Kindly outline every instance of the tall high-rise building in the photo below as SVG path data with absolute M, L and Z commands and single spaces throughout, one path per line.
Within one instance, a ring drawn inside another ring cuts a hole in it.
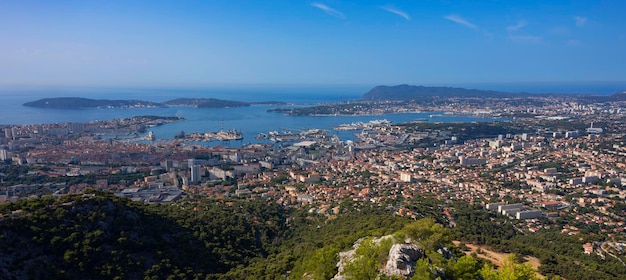
M 171 160 L 165 160 L 161 162 L 161 167 L 162 167 L 168 172 L 173 170 L 174 166 L 174 162 Z
M 522 136 L 522 140 L 524 141 L 528 141 L 529 138 L 527 133 L 523 133 Z
M 9 159 L 8 152 L 6 149 L 0 149 L 0 160 L 3 161 Z
M 12 129 L 8 127 L 6 128 L 4 128 L 4 132 L 5 138 L 10 139 L 12 139 L 13 138 Z
M 191 175 L 190 182 L 193 183 L 199 182 L 201 179 L 201 166 L 199 165 L 192 165 L 191 167 L 190 165 Z

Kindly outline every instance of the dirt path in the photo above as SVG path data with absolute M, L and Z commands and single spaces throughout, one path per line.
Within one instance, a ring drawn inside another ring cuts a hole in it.
M 506 253 L 496 252 L 489 249 L 484 246 L 481 246 L 467 243 L 465 244 L 471 251 L 465 251 L 465 255 L 470 255 L 475 252 L 478 257 L 487 260 L 499 267 L 502 263 L 510 254 Z M 527 263 L 529 263 L 533 269 L 538 270 L 540 264 L 540 260 L 535 257 L 529 256 L 525 258 Z M 459 241 L 452 241 L 457 247 L 462 243 Z M 544 278 L 544 276 L 538 273 L 537 274 L 539 277 Z M 481 253 L 477 252 L 480 248 Z

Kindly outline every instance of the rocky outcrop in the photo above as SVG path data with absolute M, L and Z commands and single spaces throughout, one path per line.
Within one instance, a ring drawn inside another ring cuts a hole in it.
M 410 239 L 406 239 L 404 243 L 400 244 L 394 244 L 389 251 L 387 261 L 384 267 L 380 267 L 380 273 L 390 276 L 394 275 L 406 277 L 408 280 L 415 272 L 414 268 L 418 259 L 425 257 L 425 252 L 416 244 L 412 243 Z M 355 242 L 352 249 L 350 250 L 339 253 L 339 262 L 337 263 L 338 273 L 331 280 L 343 280 L 347 278 L 343 275 L 346 264 L 347 264 L 355 260 L 355 253 L 364 239 L 363 237 Z M 389 238 L 393 238 L 393 236 L 389 235 L 380 238 L 372 239 L 373 244 L 380 244 L 381 240 Z
M 346 264 L 353 261 L 356 249 L 362 240 L 363 239 L 359 239 L 354 245 L 353 249 L 339 253 L 339 262 L 337 263 L 338 273 L 330 280 L 343 280 L 346 278 L 343 274 Z
M 384 269 L 383 273 L 390 276 L 393 275 L 401 275 L 409 279 L 415 272 L 414 268 L 417 262 L 420 258 L 424 257 L 424 250 L 415 244 L 394 244 L 390 250 L 387 262 Z
M 353 248 L 351 250 L 345 251 L 339 253 L 339 262 L 337 263 L 338 273 L 330 280 L 343 280 L 347 278 L 343 274 L 344 270 L 347 263 L 354 261 L 355 253 L 357 249 L 365 238 L 360 238 L 353 244 Z M 380 244 L 381 240 L 394 237 L 390 235 L 389 235 L 378 238 L 372 239 L 373 244 Z

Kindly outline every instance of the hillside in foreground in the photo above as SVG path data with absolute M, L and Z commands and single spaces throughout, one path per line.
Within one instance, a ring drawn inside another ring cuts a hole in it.
M 0 224 L 0 279 L 93 279 L 112 279 L 118 277 L 122 279 L 163 278 L 170 276 L 180 279 L 191 279 L 222 274 L 239 265 L 248 264 L 254 257 L 265 257 L 268 253 L 268 248 L 283 229 L 285 220 L 277 206 L 260 203 L 236 203 L 228 207 L 224 203 L 184 204 L 165 206 L 152 206 L 139 204 L 104 193 L 77 196 L 25 200 L 2 206 L 3 217 Z
M 571 279 L 619 279 L 625 269 L 607 259 L 605 263 L 583 256 L 577 249 L 586 237 L 564 238 L 549 234 L 529 237 L 515 233 L 512 225 L 504 223 L 497 227 L 492 224 L 502 222 L 478 208 L 456 205 L 453 214 L 457 226 L 451 229 L 444 226 L 449 221 L 438 210 L 440 202 L 430 199 L 418 199 L 410 206 L 417 220 L 395 216 L 392 209 L 373 204 L 344 202 L 338 204 L 334 215 L 323 215 L 306 208 L 287 211 L 277 204 L 268 201 L 214 200 L 189 197 L 169 205 L 148 205 L 138 203 L 106 193 L 91 191 L 87 194 L 39 198 L 0 205 L 0 278 L 5 279 L 257 279 L 476 279 L 534 279 L 535 271 L 528 265 L 520 263 L 528 253 L 541 259 L 540 272 L 550 278 L 559 274 Z M 496 268 L 486 259 L 452 243 L 453 239 L 484 245 L 497 250 L 517 253 L 520 258 L 510 255 Z

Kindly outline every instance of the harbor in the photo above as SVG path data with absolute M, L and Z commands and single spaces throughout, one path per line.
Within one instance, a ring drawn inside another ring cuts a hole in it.
M 391 124 L 391 121 L 390 121 L 386 119 L 381 119 L 379 120 L 372 120 L 368 122 L 355 122 L 348 124 L 341 124 L 337 126 L 334 126 L 333 129 L 337 131 L 359 130 L 367 130 L 379 126 Z
M 223 130 L 216 132 L 194 132 L 187 134 L 183 133 L 179 133 L 176 138 L 180 140 L 190 141 L 197 142 L 205 142 L 224 141 L 243 140 L 243 135 L 241 131 L 232 129 L 228 130 Z

